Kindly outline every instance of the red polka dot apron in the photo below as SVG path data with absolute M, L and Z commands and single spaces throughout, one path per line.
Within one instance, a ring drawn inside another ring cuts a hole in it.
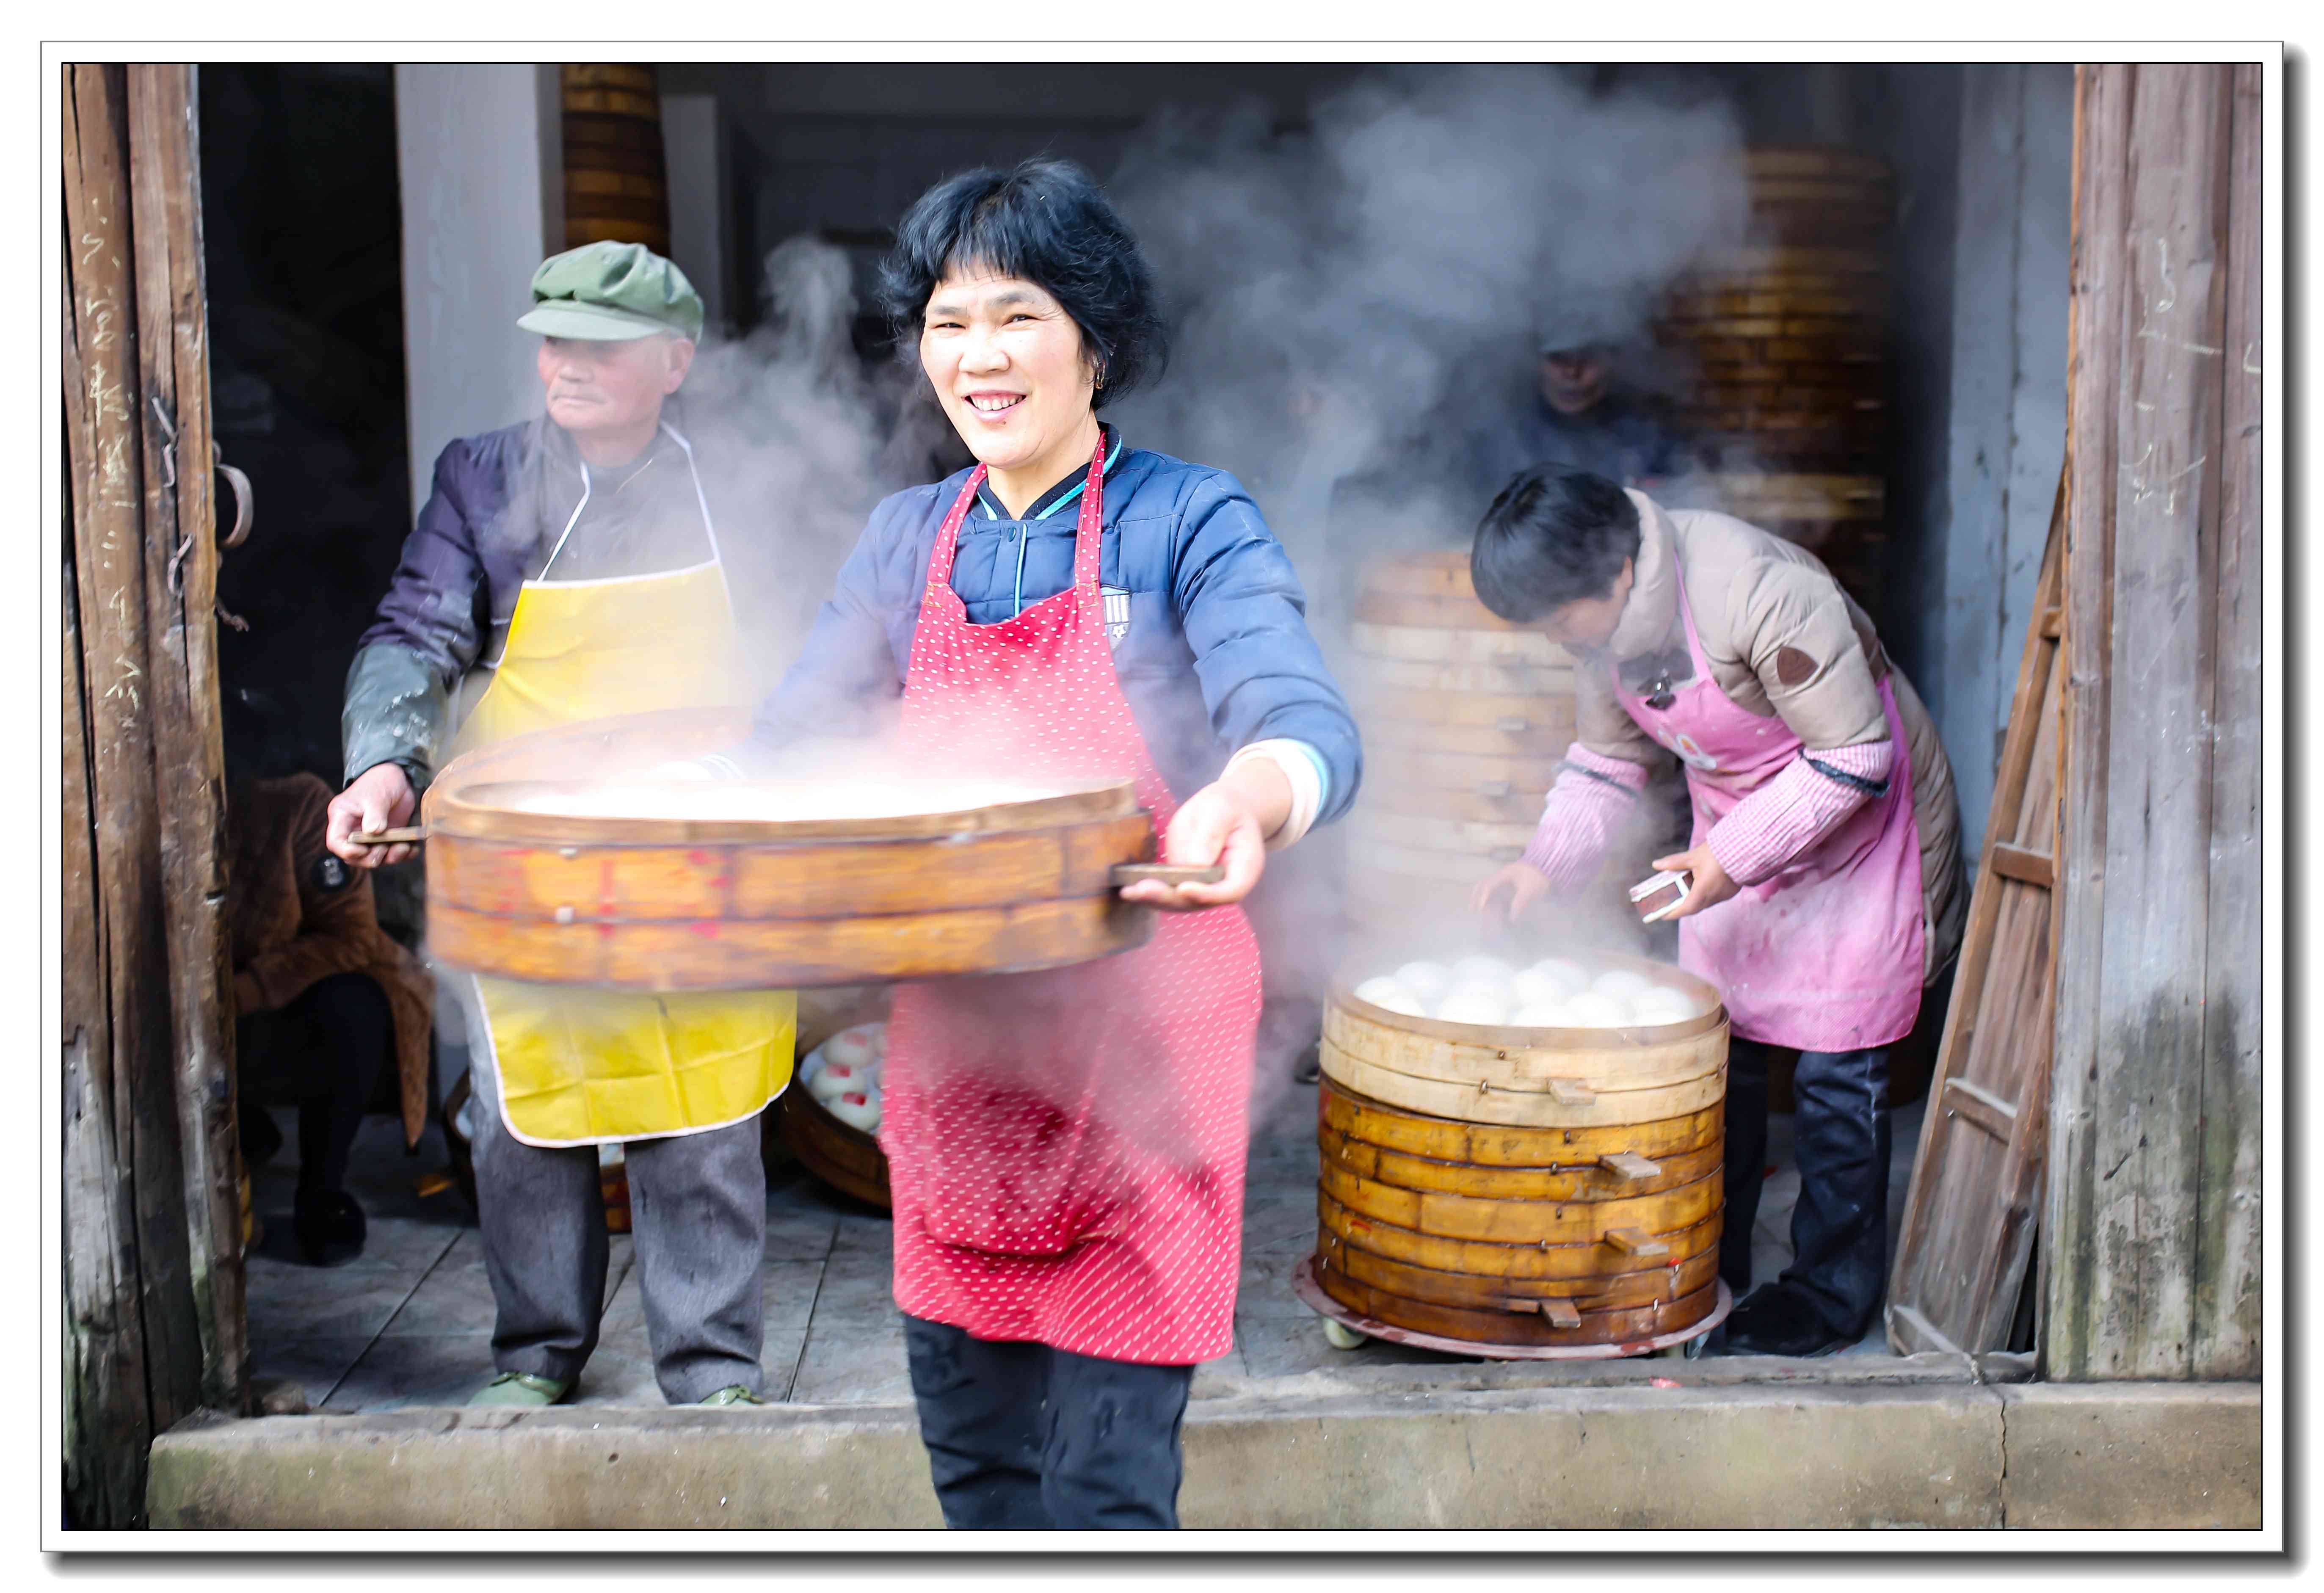
M 1717 906 L 1679 920 L 1681 964 L 1720 988 L 1736 1036 L 1773 1045 L 1821 1052 L 1844 1052 L 1889 1044 L 1911 1032 L 1922 998 L 1924 925 L 1920 852 L 1914 806 L 1909 750 L 1891 685 L 1879 688 L 1895 753 L 1888 785 L 1791 866 Z M 1695 626 L 1682 576 L 1676 584 L 1694 678 L 1659 710 L 1615 681 L 1616 695 L 1632 719 L 1685 763 L 1693 811 L 1692 843 L 1801 753 L 1804 745 L 1778 717 L 1758 715 L 1734 704 L 1717 685 Z
M 1028 1340 L 1088 1356 L 1152 1364 L 1191 1364 L 1228 1351 L 1238 1276 L 1249 1094 L 1260 994 L 1258 944 L 1239 907 L 1162 915 L 1141 948 L 1060 971 L 906 984 L 895 990 L 880 1139 L 891 1165 L 896 1300 L 902 1311 L 994 1340 Z M 980 465 L 961 491 L 936 539 L 902 698 L 904 743 L 915 763 L 947 770 L 1068 778 L 1134 775 L 1137 796 L 1164 835 L 1176 806 L 1134 721 L 1104 635 L 1100 585 L 1104 448 L 1101 442 L 1082 495 L 1072 586 L 997 624 L 972 625 L 951 582 L 959 529 L 986 472 Z

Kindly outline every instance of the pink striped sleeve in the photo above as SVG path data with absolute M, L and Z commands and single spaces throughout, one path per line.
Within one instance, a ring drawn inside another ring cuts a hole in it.
M 1594 754 L 1577 742 L 1569 748 L 1563 766 L 1549 795 L 1536 834 L 1523 858 L 1556 884 L 1573 883 L 1593 872 L 1608 852 L 1617 829 L 1628 814 L 1649 775 L 1643 766 Z
M 1841 749 L 1805 751 L 1740 803 L 1711 828 L 1705 840 L 1721 866 L 1738 885 L 1765 881 L 1814 847 L 1872 796 L 1883 792 L 1895 759 L 1894 741 L 1885 741 Z

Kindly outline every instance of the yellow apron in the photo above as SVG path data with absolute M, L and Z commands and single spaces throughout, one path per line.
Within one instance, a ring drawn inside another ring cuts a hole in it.
M 479 977 L 475 981 L 505 1125 L 518 1140 L 542 1146 L 599 1144 L 720 1128 L 756 1115 L 788 1085 L 793 1063 L 796 999 L 794 991 L 644 994 L 549 987 Z M 456 751 L 582 719 L 676 708 L 735 705 L 748 701 L 747 677 L 715 539 L 696 482 L 714 557 L 703 565 L 649 576 L 567 582 L 545 578 L 589 499 L 586 472 L 583 496 L 541 575 L 522 586 L 493 677 L 455 740 Z

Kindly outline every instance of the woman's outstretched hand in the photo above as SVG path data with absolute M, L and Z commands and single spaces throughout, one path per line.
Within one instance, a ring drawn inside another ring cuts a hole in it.
M 1174 911 L 1188 911 L 1238 903 L 1250 894 L 1264 872 L 1267 838 L 1286 821 L 1290 806 L 1290 789 L 1281 772 L 1264 758 L 1252 758 L 1194 794 L 1176 810 L 1165 836 L 1164 854 L 1170 864 L 1197 867 L 1220 864 L 1226 876 L 1215 884 L 1171 885 L 1148 879 L 1122 888 L 1121 898 Z

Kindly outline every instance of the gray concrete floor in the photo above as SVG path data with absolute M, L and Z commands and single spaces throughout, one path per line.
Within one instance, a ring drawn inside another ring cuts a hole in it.
M 421 1199 L 416 1181 L 447 1164 L 441 1137 L 432 1126 L 416 1156 L 403 1153 L 399 1125 L 386 1117 L 368 1120 L 356 1147 L 350 1185 L 370 1216 L 370 1240 L 363 1257 L 344 1266 L 319 1270 L 297 1262 L 290 1240 L 296 1139 L 285 1112 L 286 1148 L 254 1175 L 255 1206 L 268 1230 L 248 1261 L 248 1307 L 255 1375 L 295 1381 L 316 1408 L 340 1412 L 460 1404 L 490 1377 L 493 1304 L 474 1219 L 456 1189 Z M 826 1191 L 794 1166 L 769 1192 L 764 1366 L 771 1398 L 818 1405 L 909 1404 L 900 1320 L 890 1296 L 890 1228 L 884 1216 Z M 1254 1136 L 1246 1198 L 1245 1249 L 1234 1349 L 1197 1373 L 1197 1396 L 1228 1392 L 1247 1378 L 1275 1378 L 1349 1363 L 1471 1366 L 1470 1359 L 1379 1342 L 1346 1353 L 1327 1347 L 1315 1317 L 1291 1292 L 1290 1272 L 1315 1242 L 1314 1087 L 1288 1086 Z M 583 1405 L 660 1404 L 628 1236 L 613 1236 L 601 1341 L 575 1401 Z M 1799 1182 L 1790 1161 L 1790 1119 L 1771 1119 L 1769 1177 L 1755 1231 L 1755 1276 L 1772 1279 L 1789 1259 L 1788 1224 Z M 1923 1113 L 1919 1104 L 1896 1112 L 1889 1211 L 1893 1248 Z M 1878 1327 L 1848 1354 L 1887 1355 Z

